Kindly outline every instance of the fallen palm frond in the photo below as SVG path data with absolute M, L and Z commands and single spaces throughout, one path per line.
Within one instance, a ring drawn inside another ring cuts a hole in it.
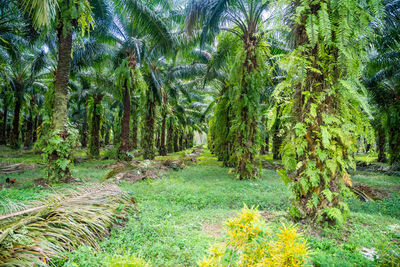
M 349 187 L 351 191 L 357 195 L 360 199 L 366 202 L 369 202 L 377 200 L 381 200 L 388 197 L 388 193 L 384 190 L 375 188 L 371 186 L 362 183 L 358 183 L 356 182 L 350 187 Z
M 36 168 L 35 165 L 30 165 L 22 163 L 17 163 L 19 164 L 14 164 L 6 166 L 1 166 L 0 169 L 0 174 L 7 174 L 12 173 L 17 171 L 26 170 L 33 170 Z
M 109 172 L 104 176 L 103 181 L 113 178 L 117 180 L 126 180 L 132 182 L 138 182 L 144 179 L 156 179 L 162 177 L 169 169 L 178 170 L 182 169 L 191 164 L 197 163 L 197 158 L 202 152 L 202 147 L 198 147 L 193 149 L 191 153 L 182 152 L 177 159 L 155 160 L 142 160 L 136 159 L 129 162 L 120 162 L 112 166 Z
M 104 176 L 103 180 L 106 180 L 111 178 L 120 173 L 125 171 L 129 171 L 137 169 L 137 166 L 133 165 L 128 162 L 121 162 L 117 164 L 113 166 L 112 166 L 111 170 Z
M 356 167 L 357 171 L 377 172 L 382 173 L 387 175 L 400 176 L 400 166 L 399 164 L 391 165 L 375 162 L 371 162 L 357 161 L 356 163 Z
M 263 169 L 275 170 L 283 167 L 283 165 L 282 165 L 277 162 L 273 162 L 269 160 L 261 160 L 261 164 Z
M 115 178 L 117 180 L 126 180 L 132 182 L 136 182 L 140 181 L 144 179 L 154 179 L 158 178 L 169 169 L 158 162 L 149 160 L 135 160 L 131 162 L 121 162 L 114 165 L 108 173 L 104 176 L 103 181 L 111 178 Z
M 26 210 L 2 216 L 0 220 L 0 266 L 24 266 L 47 265 L 52 259 L 61 257 L 62 253 L 84 244 L 98 248 L 97 240 L 108 234 L 111 226 L 116 223 L 118 218 L 123 219 L 127 209 L 132 203 L 128 196 L 116 185 L 104 184 L 99 186 L 91 187 L 71 192 L 62 196 L 52 196 L 37 205 Z
M 22 210 L 24 210 L 28 208 L 27 206 L 19 202 L 14 202 L 13 200 L 6 198 L 4 198 L 0 200 L 0 219 L 1 217 L 1 216 L 7 213 L 13 213 L 18 212 Z

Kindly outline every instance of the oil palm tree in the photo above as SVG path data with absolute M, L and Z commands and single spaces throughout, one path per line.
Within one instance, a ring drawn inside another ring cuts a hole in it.
M 351 0 L 335 2 L 300 0 L 292 8 L 296 11 L 291 25 L 295 49 L 286 58 L 286 79 L 278 85 L 275 94 L 282 102 L 282 119 L 287 134 L 281 149 L 284 168 L 280 173 L 283 180 L 290 185 L 293 195 L 290 213 L 295 219 L 308 218 L 319 221 L 324 220 L 339 224 L 343 223 L 349 211 L 347 204 L 343 200 L 341 193 L 346 184 L 351 184 L 348 168 L 355 167 L 354 153 L 359 135 L 367 138 L 372 135 L 365 103 L 362 97 L 362 86 L 359 79 L 366 54 L 367 38 L 372 31 L 370 27 L 372 18 L 379 17 L 380 2 Z
M 77 75 L 77 79 L 82 85 L 85 91 L 84 93 L 85 97 L 84 106 L 84 110 L 83 115 L 88 117 L 89 133 L 89 143 L 88 154 L 93 157 L 98 157 L 100 154 L 100 134 L 101 126 L 105 112 L 103 105 L 104 98 L 110 98 L 110 94 L 113 90 L 114 82 L 112 73 L 108 67 L 107 69 L 107 62 L 101 60 L 98 64 L 94 64 L 90 67 L 82 69 Z M 81 90 L 77 91 L 81 94 Z
M 89 148 L 88 152 L 90 156 L 97 157 L 100 155 L 100 131 L 102 119 L 104 112 L 102 102 L 103 98 L 108 98 L 114 90 L 114 76 L 109 67 L 113 64 L 112 60 L 115 53 L 114 49 L 103 39 L 103 33 L 110 24 L 112 18 L 110 14 L 106 14 L 97 24 L 97 28 L 92 31 L 90 37 L 85 38 L 82 42 L 74 46 L 73 53 L 71 75 L 72 79 L 79 83 L 76 91 L 75 89 L 74 99 L 76 103 L 76 108 L 74 114 L 78 116 L 78 121 L 83 119 L 83 124 L 81 130 L 82 147 L 86 147 L 87 141 L 87 128 L 89 128 Z M 102 8 L 107 10 L 107 6 Z
M 196 19 L 203 22 L 202 41 L 206 40 L 207 35 L 213 34 L 219 31 L 222 27 L 228 25 L 224 29 L 235 35 L 237 39 L 242 45 L 236 52 L 240 55 L 235 63 L 234 61 L 231 81 L 233 94 L 231 100 L 233 107 L 234 118 L 232 128 L 235 146 L 233 155 L 236 168 L 239 179 L 249 179 L 257 177 L 259 175 L 255 157 L 259 146 L 260 136 L 258 127 L 260 115 L 259 94 L 258 88 L 262 86 L 264 77 L 262 72 L 265 59 L 263 59 L 263 33 L 261 25 L 263 20 L 262 13 L 268 9 L 268 2 L 264 1 L 248 0 L 231 1 L 229 0 L 218 0 L 198 1 L 194 0 L 189 3 L 188 29 L 192 29 Z
M 11 1 L 1 0 L 0 4 L 0 75 L 1 93 L 3 101 L 2 124 L 0 143 L 6 144 L 7 142 L 6 134 L 7 122 L 9 115 L 9 109 L 12 101 L 12 93 L 10 85 L 11 66 L 6 62 L 11 62 L 11 55 L 18 53 L 17 47 L 25 43 L 25 40 L 27 25 L 26 19 L 21 15 L 21 11 L 16 1 Z
M 47 28 L 56 32 L 58 42 L 57 65 L 54 81 L 54 92 L 52 122 L 53 137 L 62 141 L 58 143 L 68 146 L 66 139 L 70 134 L 67 129 L 68 111 L 68 89 L 70 73 L 72 48 L 74 31 L 80 32 L 76 36 L 82 35 L 93 26 L 93 20 L 91 7 L 88 0 L 79 1 L 61 0 L 44 0 L 40 1 L 32 0 L 23 0 L 22 4 L 26 12 L 32 17 L 33 25 L 38 29 L 43 28 Z M 65 153 L 61 153 L 55 148 L 51 151 L 47 151 L 48 157 L 48 179 L 54 182 L 69 179 L 71 175 L 70 170 L 67 166 L 71 156 L 72 148 Z
M 385 1 L 385 7 L 386 15 L 380 23 L 376 23 L 375 29 L 377 34 L 371 54 L 369 63 L 365 72 L 365 80 L 372 102 L 376 108 L 375 117 L 375 123 L 377 134 L 377 143 L 379 154 L 378 161 L 385 161 L 385 142 L 388 136 L 390 163 L 394 165 L 400 163 L 400 108 L 400 73 L 397 67 L 400 61 L 400 29 L 400 1 Z
M 130 130 L 131 100 L 135 85 L 134 82 L 140 76 L 138 67 L 141 67 L 142 61 L 142 53 L 146 44 L 149 45 L 156 44 L 159 51 L 165 52 L 172 49 L 175 45 L 175 39 L 162 16 L 153 10 L 160 1 L 152 1 L 145 3 L 139 0 L 125 0 L 123 1 L 115 1 L 115 9 L 117 13 L 113 15 L 115 19 L 110 23 L 109 31 L 104 34 L 105 38 L 113 41 L 117 48 L 116 55 L 116 62 L 118 69 L 119 76 L 117 77 L 121 90 L 123 109 L 121 125 L 121 139 L 120 152 L 125 153 L 131 149 Z
M 13 63 L 10 69 L 10 85 L 14 93 L 14 110 L 11 135 L 10 141 L 10 145 L 15 148 L 19 147 L 20 143 L 19 141 L 20 129 L 20 118 L 22 106 L 24 105 L 25 95 L 29 90 L 35 90 L 35 87 L 46 87 L 45 83 L 40 81 L 48 76 L 48 72 L 45 67 L 47 66 L 46 54 L 42 51 L 35 49 L 29 49 L 23 46 L 21 46 L 14 50 L 10 57 Z M 32 100 L 35 101 L 34 96 L 34 91 Z M 32 144 L 28 141 L 28 145 Z

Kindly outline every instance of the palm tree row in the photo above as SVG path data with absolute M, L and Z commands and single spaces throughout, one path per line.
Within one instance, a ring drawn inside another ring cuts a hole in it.
M 89 145 L 89 154 L 98 157 L 101 143 L 107 144 L 112 136 L 120 157 L 129 157 L 131 149 L 138 149 L 138 129 L 141 133 L 141 147 L 145 158 L 153 159 L 155 155 L 155 144 L 160 143 L 160 154 L 165 155 L 167 151 L 182 150 L 194 142 L 188 140 L 185 145 L 183 140 L 193 139 L 193 130 L 200 130 L 201 106 L 193 107 L 193 103 L 201 101 L 202 97 L 194 88 L 190 94 L 186 91 L 188 76 L 180 77 L 177 70 L 183 60 L 177 57 L 176 52 L 184 46 L 189 50 L 195 45 L 179 39 L 179 32 L 183 25 L 184 10 L 171 10 L 169 6 L 160 6 L 161 1 L 153 1 L 146 4 L 141 1 L 82 1 L 78 3 L 71 1 L 49 1 L 2 2 L 2 14 L 8 26 L 14 28 L 2 31 L 2 54 L 10 60 L 15 59 L 15 64 L 4 67 L 2 83 L 3 113 L 2 142 L 7 143 L 16 148 L 22 145 L 20 141 L 24 138 L 27 148 L 33 143 L 31 134 L 22 135 L 21 123 L 28 134 L 40 126 L 37 121 L 45 121 L 47 131 L 43 131 L 45 142 L 39 142 L 39 149 L 56 144 L 52 149 L 46 151 L 49 167 L 48 172 L 49 179 L 60 179 L 67 180 L 70 175 L 68 164 L 71 160 L 71 142 L 66 139 L 73 135 L 69 121 L 80 127 L 82 146 Z M 8 44 L 7 39 L 12 37 L 20 42 L 17 48 Z M 46 101 L 41 102 L 42 106 L 36 109 L 39 92 L 42 99 L 47 94 Z M 35 33 L 39 41 L 33 46 L 29 44 L 33 39 L 31 32 Z M 22 107 L 27 116 L 26 122 L 20 123 Z M 25 11 L 25 24 L 21 25 L 21 11 Z M 27 27 L 28 33 L 16 31 L 21 26 Z M 173 143 L 173 149 L 166 147 L 166 138 Z M 14 109 L 12 113 L 8 112 L 12 97 Z M 13 119 L 11 130 L 7 131 L 11 114 Z M 162 125 L 162 131 L 156 131 L 158 122 Z M 189 99 L 192 94 L 197 94 L 197 100 Z M 8 10 L 13 10 L 12 17 Z M 54 80 L 50 79 L 54 72 Z M 32 99 L 25 99 L 28 95 Z

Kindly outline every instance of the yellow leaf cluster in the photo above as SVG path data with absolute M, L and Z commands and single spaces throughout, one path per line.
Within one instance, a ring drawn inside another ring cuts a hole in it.
M 225 223 L 228 237 L 224 245 L 213 245 L 210 249 L 209 256 L 197 264 L 202 267 L 227 266 L 255 266 L 259 267 L 266 266 L 290 267 L 305 266 L 308 258 L 309 251 L 306 243 L 293 225 L 283 225 L 279 232 L 274 235 L 268 231 L 266 226 L 258 210 L 245 206 L 237 217 L 229 220 Z
M 347 185 L 351 187 L 352 187 L 352 181 L 350 175 L 347 173 L 343 173 L 343 182 Z

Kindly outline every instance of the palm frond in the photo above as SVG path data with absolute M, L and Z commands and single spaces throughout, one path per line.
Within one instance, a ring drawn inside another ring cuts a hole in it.
M 58 1 L 56 0 L 22 0 L 22 3 L 26 12 L 32 17 L 33 23 L 36 28 L 39 28 L 51 25 L 55 18 L 58 6 Z
M 6 215 L 0 216 L 0 266 L 31 266 L 35 265 L 44 266 L 52 262 L 52 259 L 60 257 L 62 253 L 83 244 L 98 247 L 97 240 L 107 234 L 111 225 L 117 222 L 117 218 L 122 218 L 127 209 L 122 208 L 129 205 L 129 198 L 116 185 L 104 184 L 99 186 L 82 189 L 78 191 L 72 191 L 68 194 L 62 196 L 56 195 L 44 202 L 37 203 L 38 206 Z
M 125 14 L 129 15 L 129 17 L 133 24 L 140 25 L 143 32 L 151 37 L 155 44 L 164 50 L 169 50 L 175 48 L 176 41 L 168 26 L 164 20 L 156 13 L 152 10 L 144 3 L 140 0 L 121 0 L 118 5 L 121 7 Z
M 178 66 L 171 70 L 170 74 L 168 75 L 172 78 L 180 78 L 182 79 L 193 78 L 193 77 L 205 75 L 207 67 L 207 65 L 200 63 L 195 63 L 187 65 L 182 65 Z

